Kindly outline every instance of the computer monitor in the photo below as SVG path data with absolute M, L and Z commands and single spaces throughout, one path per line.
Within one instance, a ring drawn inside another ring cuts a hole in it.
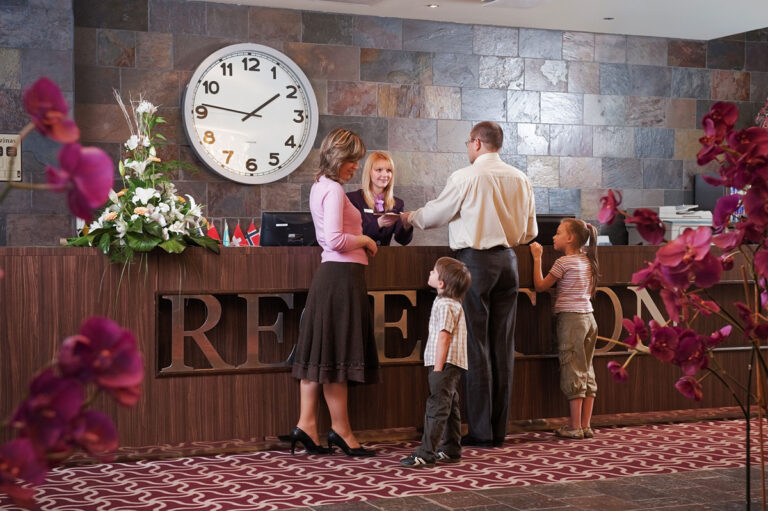
M 694 179 L 694 201 L 700 210 L 707 210 L 713 212 L 717 201 L 726 194 L 726 187 L 722 186 L 715 186 L 711 185 L 705 181 L 702 174 L 697 174 Z M 713 178 L 718 176 L 710 174 Z
M 537 242 L 542 245 L 553 245 L 553 238 L 561 221 L 566 218 L 575 218 L 575 215 L 569 214 L 537 214 L 536 216 L 538 228 L 538 235 L 533 241 Z
M 310 212 L 262 212 L 262 217 L 260 235 L 260 246 L 311 246 L 317 244 L 313 220 Z

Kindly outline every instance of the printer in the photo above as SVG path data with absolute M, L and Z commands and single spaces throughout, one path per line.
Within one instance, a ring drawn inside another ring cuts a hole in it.
M 698 205 L 681 205 L 677 206 L 663 206 L 651 208 L 646 208 L 656 211 L 660 219 L 666 227 L 664 240 L 668 241 L 676 238 L 687 228 L 695 229 L 701 226 L 711 227 L 712 223 L 712 212 L 707 210 L 697 210 Z M 636 229 L 634 224 L 627 224 L 628 238 L 629 245 L 644 244 L 648 244 L 639 234 Z

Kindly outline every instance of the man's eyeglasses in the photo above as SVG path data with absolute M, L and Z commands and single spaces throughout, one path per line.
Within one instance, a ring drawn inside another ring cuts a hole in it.
M 477 139 L 475 138 L 470 138 L 469 140 L 465 141 L 465 145 L 468 149 L 469 144 L 475 140 Z

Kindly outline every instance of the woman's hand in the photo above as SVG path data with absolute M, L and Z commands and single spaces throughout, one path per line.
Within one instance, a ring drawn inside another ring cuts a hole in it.
M 380 229 L 394 225 L 399 219 L 399 214 L 383 214 L 378 217 L 377 221 Z
M 541 258 L 543 251 L 543 246 L 536 242 L 532 242 L 529 246 L 532 257 L 535 259 Z
M 372 257 L 376 255 L 378 247 L 375 241 L 371 238 L 367 236 L 363 235 L 361 236 L 363 245 L 361 246 L 365 249 L 367 256 Z

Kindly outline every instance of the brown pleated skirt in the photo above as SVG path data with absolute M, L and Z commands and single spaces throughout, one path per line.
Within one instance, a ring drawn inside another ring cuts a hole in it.
M 293 377 L 321 383 L 337 383 L 344 382 L 375 383 L 380 381 L 378 358 L 364 272 L 366 266 L 356 263 L 324 262 L 319 267 L 313 279 L 301 321 L 298 342 L 292 372 Z

